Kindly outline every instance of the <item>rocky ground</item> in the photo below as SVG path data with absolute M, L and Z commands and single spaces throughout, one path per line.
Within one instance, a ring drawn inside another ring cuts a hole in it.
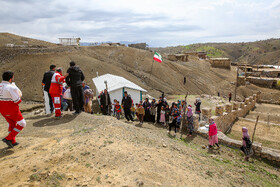
M 110 117 L 83 113 L 77 116 L 66 112 L 60 120 L 55 120 L 53 116 L 43 115 L 32 112 L 25 112 L 24 116 L 27 122 L 27 126 L 19 135 L 17 139 L 21 144 L 13 149 L 7 149 L 5 144 L 0 143 L 0 186 L 280 186 L 279 168 L 261 160 L 253 159 L 249 162 L 244 162 L 243 157 L 239 150 L 233 149 L 222 145 L 220 150 L 208 151 L 205 147 L 207 140 L 197 135 L 188 138 L 184 135 L 182 140 L 177 137 L 169 136 L 165 128 L 148 123 L 144 123 L 142 127 L 136 122 L 128 122 Z M 4 137 L 7 133 L 6 121 L 1 117 L 0 136 Z

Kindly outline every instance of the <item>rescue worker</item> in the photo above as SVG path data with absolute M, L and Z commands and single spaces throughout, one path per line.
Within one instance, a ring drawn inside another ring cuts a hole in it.
M 22 93 L 18 87 L 13 83 L 12 82 L 14 79 L 14 73 L 11 71 L 7 71 L 2 74 L 2 81 L 0 84 L 0 112 L 1 114 L 6 120 L 9 124 L 8 133 L 9 133 L 7 137 L 1 140 L 5 143 L 11 148 L 12 148 L 20 143 L 16 142 L 15 138 L 20 131 L 26 126 L 26 122 L 23 117 L 19 109 L 19 108 L 18 104 L 22 102 L 21 97 L 22 97 Z
M 67 73 L 65 76 L 62 76 L 62 68 L 57 68 L 56 71 L 52 77 L 51 82 L 51 84 L 49 92 L 52 98 L 54 105 L 55 111 L 55 115 L 56 119 L 59 119 L 61 116 L 61 100 L 63 88 L 63 82 L 65 82 L 65 78 L 67 77 Z

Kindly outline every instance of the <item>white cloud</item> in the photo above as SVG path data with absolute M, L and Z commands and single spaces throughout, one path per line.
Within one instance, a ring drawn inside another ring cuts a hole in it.
M 196 42 L 227 42 L 259 40 L 274 37 L 280 37 L 280 3 L 276 0 L 249 0 L 245 1 L 239 0 L 217 0 L 213 1 L 205 0 L 152 0 L 108 0 L 104 1 L 92 0 L 51 0 L 47 1 L 33 0 L 22 1 L 16 0 L 0 0 L 1 7 L 0 16 L 5 19 L 0 19 L 0 30 L 4 32 L 11 32 L 22 35 L 34 37 L 54 42 L 58 42 L 58 37 L 77 36 L 81 37 L 83 42 L 118 41 L 146 41 L 152 46 L 159 46 L 175 44 L 186 44 Z

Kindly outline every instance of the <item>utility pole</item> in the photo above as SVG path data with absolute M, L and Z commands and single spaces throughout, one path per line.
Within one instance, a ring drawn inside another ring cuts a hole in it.
M 239 64 L 237 67 L 237 71 L 236 82 L 235 88 L 234 101 L 236 101 L 237 90 L 238 84 L 239 68 Z

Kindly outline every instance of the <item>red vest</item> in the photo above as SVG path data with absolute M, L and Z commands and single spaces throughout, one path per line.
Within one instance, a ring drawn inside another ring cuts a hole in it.
M 60 74 L 61 73 L 56 72 L 52 77 L 51 81 L 51 85 L 50 88 L 49 93 L 55 95 L 62 95 L 63 88 L 63 84 L 65 77 Z

